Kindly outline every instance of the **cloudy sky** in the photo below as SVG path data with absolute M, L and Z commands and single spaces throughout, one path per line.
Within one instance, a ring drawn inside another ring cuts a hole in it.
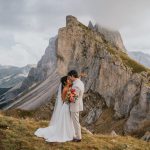
M 79 21 L 80 21 L 87 25 L 89 20 L 95 23 L 97 22 L 102 25 L 120 31 L 126 47 L 128 51 L 141 51 L 150 54 L 150 10 L 149 8 L 150 4 L 149 0 L 88 0 L 0 0 L 0 65 L 8 65 L 23 66 L 27 64 L 36 64 L 44 53 L 46 47 L 47 47 L 49 38 L 56 35 L 59 28 L 65 25 L 65 19 L 66 15 L 73 15 L 77 17 Z

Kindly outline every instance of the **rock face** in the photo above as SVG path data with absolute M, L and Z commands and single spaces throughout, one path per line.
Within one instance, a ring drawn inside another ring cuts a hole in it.
M 125 126 L 125 131 L 130 133 L 133 132 L 133 133 L 136 132 L 141 132 L 138 130 L 143 130 L 143 128 L 148 128 L 149 130 L 150 126 L 150 87 L 145 85 L 144 86 L 144 82 L 141 86 L 141 89 L 139 97 L 138 101 L 139 100 L 137 104 L 133 106 L 132 110 L 130 111 L 130 115 Z
M 55 37 L 50 39 L 49 44 L 45 51 L 45 53 L 42 57 L 40 61 L 38 63 L 36 68 L 32 68 L 29 73 L 28 78 L 25 79 L 23 83 L 21 88 L 26 88 L 31 86 L 34 82 L 38 82 L 43 81 L 55 70 L 56 66 L 56 54 L 55 50 L 56 42 L 57 37 Z
M 67 16 L 66 27 L 59 30 L 58 37 L 57 57 L 58 56 L 57 66 L 59 74 L 64 75 L 71 69 L 73 68 L 80 72 L 84 72 L 87 74 L 87 78 L 83 79 L 85 84 L 86 94 L 90 91 L 98 94 L 99 98 L 91 108 L 87 109 L 87 105 L 91 102 L 85 102 L 85 111 L 88 110 L 85 121 L 87 124 L 94 123 L 101 115 L 103 109 L 102 108 L 103 101 L 105 101 L 107 107 L 112 107 L 115 111 L 114 118 L 117 119 L 128 118 L 125 128 L 124 132 L 127 133 L 140 128 L 142 122 L 146 120 L 148 125 L 150 125 L 150 118 L 148 118 L 150 112 L 149 105 L 150 101 L 146 95 L 149 95 L 150 90 L 147 89 L 145 84 L 150 82 L 144 76 L 142 76 L 140 72 L 145 71 L 145 68 L 141 65 L 135 62 L 135 68 L 126 62 L 132 62 L 128 55 L 122 51 L 119 45 L 117 49 L 108 39 L 107 43 L 101 34 L 101 33 L 91 30 L 77 21 L 77 19 L 71 16 Z M 93 101 L 92 97 L 89 101 Z M 144 126 L 144 122 L 143 124 L 142 129 Z M 136 66 L 138 69 L 137 71 Z M 136 119 L 136 125 L 135 121 Z
M 89 28 L 80 23 L 74 16 L 67 16 L 66 21 L 66 27 L 59 29 L 58 36 L 50 45 L 52 44 L 52 55 L 51 52 L 51 48 L 47 49 L 45 54 L 40 61 L 36 69 L 30 71 L 29 75 L 22 85 L 25 89 L 28 87 L 29 92 L 17 98 L 9 105 L 4 109 L 13 108 L 18 108 L 30 110 L 38 107 L 43 104 L 48 102 L 58 86 L 60 76 L 66 75 L 70 69 L 76 69 L 79 73 L 83 72 L 87 74 L 87 77 L 82 79 L 85 84 L 84 109 L 81 115 L 82 117 L 82 124 L 89 127 L 96 123 L 101 117 L 107 108 L 111 108 L 113 113 L 114 120 L 126 119 L 123 130 L 124 134 L 132 133 L 143 130 L 142 132 L 149 130 L 150 120 L 150 83 L 149 85 L 150 75 L 149 70 L 140 64 L 131 59 L 120 47 L 115 45 L 100 32 Z M 32 89 L 32 86 L 39 81 L 39 83 L 36 87 Z M 94 127 L 91 131 L 95 131 Z
M 112 30 L 101 26 L 97 23 L 98 24 L 93 25 L 91 21 L 90 21 L 88 26 L 89 28 L 98 32 L 102 34 L 103 35 L 105 39 L 115 46 L 121 49 L 121 50 L 126 52 L 126 49 L 123 43 L 120 33 L 117 31 Z

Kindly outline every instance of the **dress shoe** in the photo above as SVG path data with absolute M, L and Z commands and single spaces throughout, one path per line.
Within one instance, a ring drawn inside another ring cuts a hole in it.
M 76 142 L 81 142 L 81 139 L 74 139 L 71 141 Z

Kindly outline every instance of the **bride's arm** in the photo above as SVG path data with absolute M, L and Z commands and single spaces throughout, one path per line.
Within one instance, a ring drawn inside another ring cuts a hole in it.
M 61 95 L 62 99 L 63 103 L 64 102 L 66 97 L 67 92 L 68 91 L 64 88 Z

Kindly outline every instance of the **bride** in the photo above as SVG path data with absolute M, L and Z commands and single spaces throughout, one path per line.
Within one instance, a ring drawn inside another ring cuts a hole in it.
M 58 94 L 56 100 L 54 110 L 48 127 L 42 128 L 37 129 L 34 134 L 39 137 L 43 137 L 47 142 L 61 142 L 72 141 L 74 136 L 75 132 L 73 125 L 73 124 L 70 113 L 69 104 L 66 103 L 65 100 L 66 95 L 68 90 L 71 85 L 71 81 L 66 77 L 68 76 L 65 76 L 61 78 L 61 82 L 58 90 Z

